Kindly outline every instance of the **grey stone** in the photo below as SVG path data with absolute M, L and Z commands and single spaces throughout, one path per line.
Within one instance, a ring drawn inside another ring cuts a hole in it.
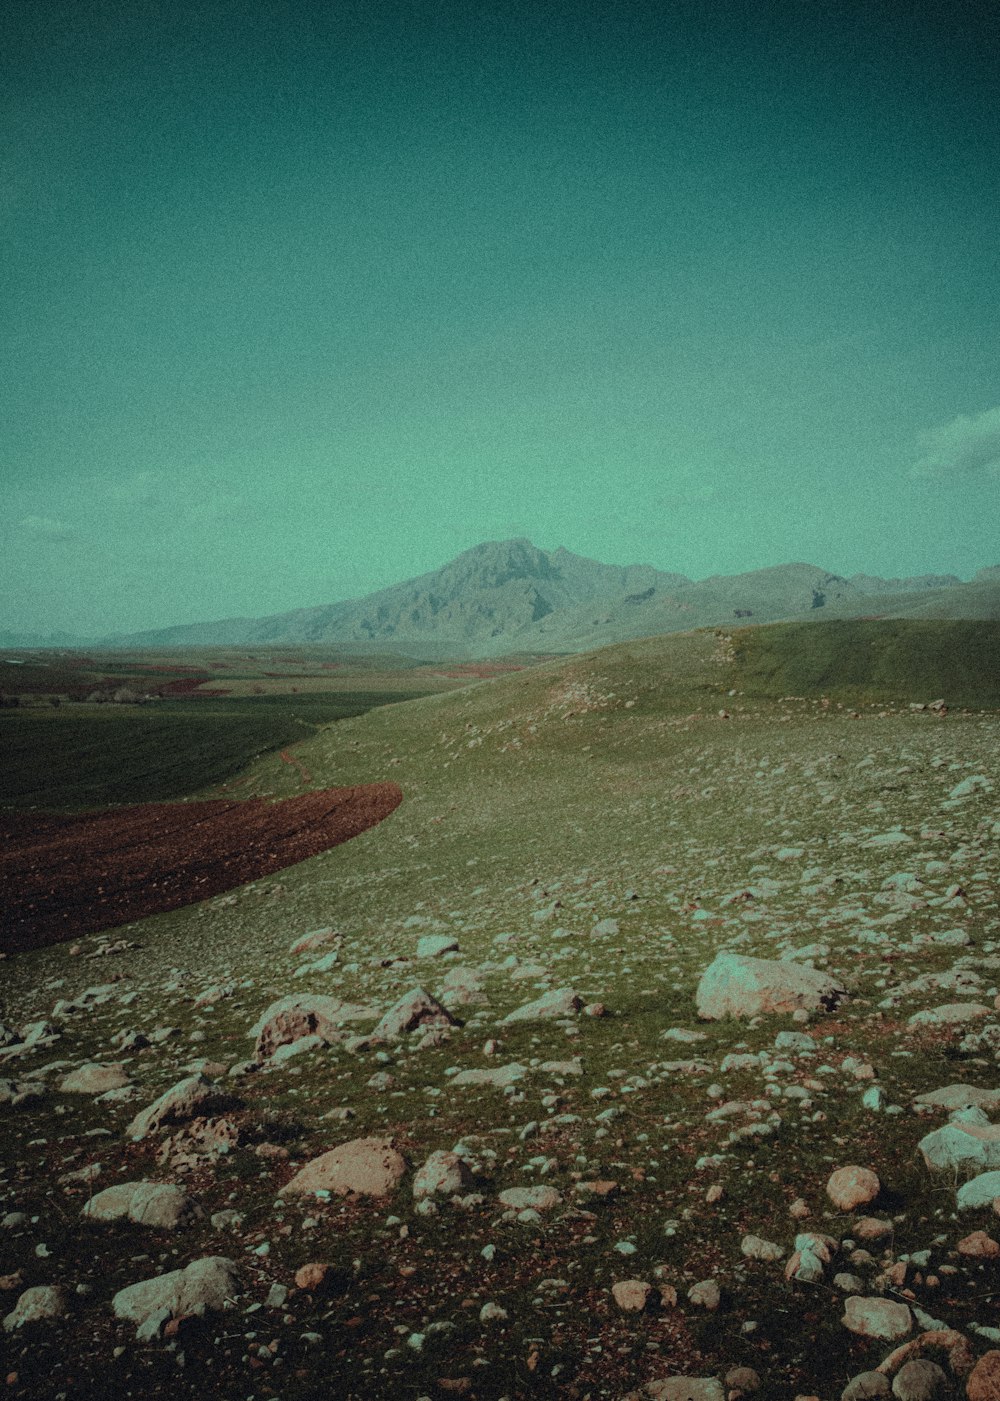
M 83 1215 L 96 1221 L 108 1221 L 125 1218 L 137 1224 L 159 1229 L 175 1229 L 190 1222 L 202 1214 L 196 1202 L 176 1185 L 145 1182 L 130 1182 L 112 1186 L 90 1198 L 83 1208 Z
M 913 1317 L 908 1306 L 888 1299 L 851 1296 L 845 1300 L 845 1311 L 841 1321 L 844 1326 L 858 1335 L 886 1341 L 897 1341 L 911 1333 L 913 1326 Z
M 39 1285 L 27 1288 L 19 1297 L 13 1310 L 3 1319 L 3 1327 L 6 1332 L 12 1332 L 24 1326 L 58 1319 L 67 1313 L 65 1292 L 59 1286 Z
M 524 1078 L 527 1072 L 525 1066 L 515 1062 L 496 1068 L 470 1069 L 460 1072 L 449 1082 L 455 1086 L 487 1085 L 499 1088 L 504 1088 Z
M 438 957 L 448 952 L 457 951 L 459 947 L 458 940 L 451 936 L 440 934 L 431 934 L 420 937 L 417 942 L 416 953 L 416 958 L 427 958 Z
M 403 996 L 388 1010 L 375 1027 L 372 1034 L 376 1038 L 397 1038 L 423 1025 L 454 1026 L 459 1022 L 442 1004 L 423 988 L 415 987 Z
M 655 1401 L 725 1401 L 726 1393 L 721 1382 L 716 1378 L 693 1378 L 673 1377 L 647 1383 L 645 1387 L 646 1394 Z
M 113 1296 L 112 1305 L 115 1316 L 140 1326 L 153 1316 L 166 1309 L 174 1317 L 221 1309 L 234 1300 L 240 1289 L 240 1276 L 235 1262 L 224 1257 L 212 1256 L 196 1260 L 183 1269 L 177 1270 L 128 1286 Z
M 518 1210 L 548 1211 L 561 1203 L 562 1197 L 556 1189 L 550 1186 L 539 1185 L 530 1187 L 506 1189 L 499 1194 L 499 1200 L 502 1205 Z
M 949 1383 L 947 1375 L 939 1365 L 928 1359 L 917 1359 L 905 1362 L 893 1378 L 892 1393 L 901 1401 L 931 1401 L 949 1391 Z
M 1000 1170 L 992 1170 L 976 1176 L 957 1190 L 957 1206 L 959 1211 L 977 1209 L 990 1206 L 994 1199 L 1000 1198 Z
M 213 1082 L 198 1073 L 176 1083 L 133 1119 L 126 1130 L 126 1136 L 137 1142 L 166 1125 L 182 1122 L 198 1115 L 229 1106 L 233 1100 Z
M 847 995 L 846 990 L 833 975 L 790 963 L 749 957 L 723 951 L 703 973 L 696 992 L 697 1011 L 701 1018 L 715 1020 L 728 1016 L 747 1017 L 763 1014 L 790 1013 L 799 1010 L 830 1010 Z
M 129 1076 L 120 1064 L 106 1064 L 88 1063 L 81 1066 L 63 1078 L 59 1086 L 60 1092 L 98 1095 L 108 1091 L 122 1088 L 129 1085 Z
M 571 988 L 565 987 L 549 991 L 539 998 L 511 1012 L 501 1020 L 501 1024 L 512 1024 L 525 1021 L 558 1019 L 572 1017 L 583 1007 L 583 999 Z
M 993 1090 L 957 1083 L 915 1096 L 914 1103 L 921 1105 L 926 1105 L 951 1111 L 971 1107 L 978 1107 L 988 1113 L 1000 1107 L 1000 1089 Z
M 451 1196 L 459 1194 L 471 1181 L 471 1174 L 462 1159 L 453 1152 L 439 1150 L 432 1153 L 414 1175 L 412 1189 L 415 1200 L 441 1195 Z
M 973 1123 L 950 1123 L 924 1136 L 918 1146 L 927 1167 L 932 1170 L 952 1170 L 982 1172 L 1000 1168 L 1000 1126 L 983 1126 Z

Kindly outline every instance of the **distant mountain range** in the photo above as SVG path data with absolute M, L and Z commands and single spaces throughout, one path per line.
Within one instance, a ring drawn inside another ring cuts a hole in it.
M 320 643 L 360 651 L 404 652 L 429 659 L 443 656 L 488 657 L 514 652 L 577 652 L 631 638 L 707 626 L 736 626 L 797 618 L 840 616 L 1000 618 L 1000 565 L 981 570 L 969 584 L 950 574 L 888 579 L 859 573 L 847 579 L 810 564 L 794 563 L 732 576 L 714 576 L 698 581 L 646 565 L 612 566 L 561 549 L 541 551 L 525 538 L 479 544 L 437 570 L 357 599 L 252 619 L 238 618 L 184 625 L 89 641 L 89 645 L 120 647 L 254 646 Z M 11 647 L 66 646 L 74 641 L 62 635 L 45 638 L 0 632 L 0 645 Z

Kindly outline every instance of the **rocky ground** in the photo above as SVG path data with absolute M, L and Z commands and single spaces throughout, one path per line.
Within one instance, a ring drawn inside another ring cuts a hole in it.
M 514 680 L 347 721 L 308 754 L 308 769 L 326 782 L 396 777 L 406 796 L 392 819 L 328 856 L 177 914 L 9 960 L 0 1063 L 3 1372 L 10 1397 L 471 1397 L 841 1398 L 1000 1397 L 1000 816 L 1000 753 L 995 716 L 728 698 L 696 708 L 658 706 L 638 671 L 602 676 L 577 670 Z M 261 792 L 295 778 L 278 762 L 259 771 Z

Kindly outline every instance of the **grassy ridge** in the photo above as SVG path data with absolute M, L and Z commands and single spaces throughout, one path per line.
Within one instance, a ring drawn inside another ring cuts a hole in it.
M 223 783 L 259 756 L 310 736 L 323 724 L 357 715 L 401 698 L 394 692 L 352 692 L 157 703 L 154 707 L 110 706 L 0 711 L 0 750 L 4 756 L 3 805 L 9 807 L 74 808 L 171 800 Z
M 867 701 L 895 700 L 928 701 L 940 696 L 952 704 L 981 708 L 1000 706 L 1000 623 L 981 621 L 896 620 L 832 620 L 820 622 L 780 624 L 738 632 L 733 638 L 738 686 L 748 694 L 772 696 L 824 694 L 842 700 Z

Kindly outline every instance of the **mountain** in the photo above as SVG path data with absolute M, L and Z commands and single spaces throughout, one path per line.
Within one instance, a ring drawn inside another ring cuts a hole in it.
M 580 556 L 564 548 L 546 551 L 521 538 L 480 544 L 436 570 L 357 599 L 255 618 L 231 618 L 105 638 L 90 644 L 113 647 L 274 646 L 318 643 L 349 651 L 402 653 L 427 659 L 498 656 L 514 652 L 578 652 L 618 641 L 705 626 L 738 626 L 799 618 L 879 616 L 883 617 L 1000 618 L 1000 565 L 980 570 L 971 584 L 964 584 L 952 574 L 886 579 L 864 573 L 845 578 L 811 564 L 798 562 L 730 576 L 718 575 L 697 581 L 647 565 L 614 566 Z M 46 645 L 11 642 L 7 646 Z

